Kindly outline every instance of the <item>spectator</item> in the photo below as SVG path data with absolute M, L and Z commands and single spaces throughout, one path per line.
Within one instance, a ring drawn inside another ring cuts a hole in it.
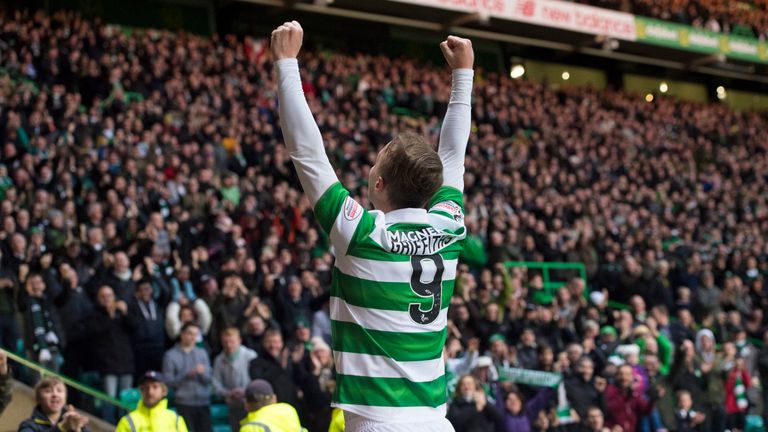
M 251 379 L 263 379 L 268 381 L 274 389 L 278 401 L 287 403 L 292 406 L 296 406 L 298 400 L 293 371 L 293 364 L 289 360 L 289 354 L 288 350 L 284 345 L 280 331 L 273 329 L 269 329 L 264 333 L 262 347 L 258 354 L 258 357 L 251 361 L 249 368 L 249 374 Z
M 40 274 L 32 273 L 26 277 L 25 292 L 20 296 L 21 310 L 24 316 L 26 340 L 25 344 L 30 351 L 30 357 L 38 361 L 43 365 L 55 371 L 59 369 L 62 360 L 60 352 L 63 342 L 57 312 L 50 299 L 46 294 L 46 283 Z
M 12 398 L 12 387 L 10 366 L 8 364 L 8 359 L 5 351 L 0 350 L 0 415 L 10 405 Z
M 279 402 L 271 385 L 267 380 L 257 379 L 249 383 L 245 391 L 245 408 L 248 414 L 241 422 L 240 432 L 268 432 L 272 430 L 302 430 L 297 412 L 290 404 Z
M 260 350 L 262 346 L 262 339 L 267 329 L 267 325 L 264 318 L 260 314 L 256 313 L 250 316 L 244 326 L 243 335 L 244 345 L 254 350 Z
M 79 281 L 79 277 L 69 264 L 65 263 L 60 264 L 58 273 L 61 283 L 53 281 L 54 268 L 49 261 L 53 258 L 44 256 L 41 260 L 41 266 L 46 269 L 51 285 L 56 284 L 60 287 L 60 294 L 54 300 L 61 323 L 62 332 L 66 337 L 66 345 L 63 350 L 63 359 L 62 374 L 73 377 L 79 377 L 82 372 L 93 369 L 98 366 L 91 355 L 92 343 L 90 339 L 88 318 L 92 315 L 94 308 L 93 303 Z M 71 400 L 79 401 L 80 392 L 74 391 L 69 395 Z
M 726 425 L 729 430 L 736 431 L 743 431 L 745 427 L 745 418 L 749 403 L 747 396 L 747 392 L 751 386 L 750 376 L 747 372 L 746 368 L 745 359 L 738 354 L 734 366 L 728 373 L 725 385 L 725 409 L 727 417 Z
M 90 341 L 92 348 L 89 353 L 93 358 L 93 363 L 101 376 L 104 393 L 113 398 L 117 398 L 121 390 L 132 388 L 134 369 L 134 354 L 131 346 L 129 334 L 135 325 L 127 315 L 127 306 L 125 302 L 116 299 L 114 291 L 108 286 L 102 286 L 97 292 L 97 298 L 98 306 L 88 318 Z M 113 404 L 106 403 L 103 407 L 103 418 L 113 424 L 117 421 Z
M 690 393 L 685 390 L 679 390 L 676 395 L 677 398 L 675 416 L 676 426 L 676 432 L 690 432 L 702 430 L 703 424 L 705 420 L 706 416 L 704 413 L 695 411 L 693 408 L 693 402 Z
M 17 276 L 11 272 L 10 268 L 0 265 L 0 347 L 11 349 L 16 349 L 15 345 L 19 337 L 19 333 L 17 321 L 15 316 L 18 310 L 15 302 L 17 282 L 16 283 Z M 2 252 L 0 252 L 0 264 L 2 261 Z
M 645 394 L 638 394 L 633 384 L 633 368 L 629 365 L 623 365 L 618 368 L 616 378 L 616 382 L 607 386 L 605 392 L 605 398 L 607 418 L 606 424 L 610 427 L 620 426 L 624 432 L 633 432 L 637 430 L 638 422 L 640 417 L 649 415 L 654 405 L 654 400 L 662 395 L 658 393 L 658 389 L 651 389 L 651 398 L 646 398 Z
M 238 429 L 240 420 L 244 418 L 246 414 L 243 407 L 245 390 L 249 382 L 248 369 L 250 362 L 257 357 L 256 352 L 242 345 L 239 329 L 233 327 L 229 327 L 222 330 L 221 341 L 223 350 L 214 360 L 212 385 L 216 394 L 224 398 L 229 408 L 229 422 L 233 431 Z
M 534 422 L 539 418 L 539 414 L 548 410 L 550 401 L 554 394 L 552 390 L 546 387 L 539 389 L 531 399 L 526 401 L 522 393 L 514 388 L 510 390 L 503 390 L 502 385 L 497 385 L 495 395 L 496 405 L 497 409 L 503 413 L 501 421 L 502 425 L 501 431 L 508 432 L 528 432 L 532 431 Z
M 168 393 L 168 389 L 165 383 L 165 377 L 158 372 L 150 370 L 144 373 L 139 380 L 139 389 L 141 393 L 141 398 L 136 409 L 122 418 L 117 425 L 116 432 L 131 432 L 143 430 L 183 432 L 188 431 L 184 418 L 179 414 L 168 409 L 166 397 Z
M 290 277 L 286 289 L 278 291 L 277 295 L 276 306 L 277 317 L 280 323 L 284 323 L 284 335 L 290 335 L 294 333 L 297 321 L 302 320 L 308 323 L 311 317 L 310 303 L 311 297 L 301 284 L 301 280 L 297 277 Z
M 39 381 L 35 388 L 35 396 L 36 404 L 31 417 L 20 424 L 17 432 L 41 432 L 46 431 L 85 432 L 89 430 L 86 426 L 89 421 L 88 417 L 77 412 L 71 405 L 67 405 L 67 391 L 63 382 L 55 377 L 46 377 Z
M 576 363 L 576 374 L 565 381 L 565 387 L 568 401 L 570 405 L 578 414 L 580 418 L 584 419 L 588 417 L 587 409 L 592 406 L 600 407 L 604 407 L 603 393 L 606 387 L 605 379 L 601 377 L 594 377 L 594 362 L 588 357 L 582 357 Z
M 205 432 L 211 430 L 210 402 L 211 367 L 207 352 L 203 349 L 196 347 L 200 332 L 199 327 L 193 323 L 187 323 L 182 328 L 179 342 L 171 349 L 165 353 L 163 360 L 163 374 L 167 379 L 168 386 L 174 390 L 174 395 L 177 411 L 187 422 L 191 432 Z
M 757 362 L 759 374 L 759 381 L 762 383 L 767 383 L 762 385 L 762 400 L 763 406 L 768 406 L 768 381 L 768 331 L 766 331 L 763 336 L 763 346 L 759 352 Z M 764 409 L 762 413 L 764 421 L 764 424 L 768 424 L 768 409 Z
M 621 430 L 618 426 L 612 430 L 605 426 L 605 421 L 603 411 L 598 407 L 592 406 L 587 409 L 587 414 L 586 418 L 582 418 L 582 423 L 579 432 L 620 432 Z
M 459 379 L 453 399 L 450 404 L 447 415 L 447 418 L 456 430 L 471 432 L 481 432 L 497 430 L 496 426 L 501 420 L 501 415 L 494 405 L 488 402 L 485 392 L 476 378 L 470 375 L 463 375 Z
M 174 340 L 178 338 L 181 328 L 186 322 L 195 322 L 200 328 L 203 335 L 207 335 L 211 329 L 212 319 L 210 308 L 202 299 L 198 298 L 193 301 L 186 301 L 182 300 L 183 305 L 175 300 L 167 305 L 165 319 L 165 331 L 169 339 Z
M 134 271 L 131 270 L 129 257 L 124 251 L 119 251 L 112 255 L 106 255 L 103 262 L 102 271 L 107 274 L 102 277 L 102 283 L 113 288 L 117 299 L 129 303 L 134 297 L 136 290 L 136 282 L 134 279 Z
M 135 373 L 140 376 L 148 370 L 159 370 L 162 365 L 165 340 L 162 312 L 164 305 L 158 303 L 152 297 L 152 287 L 150 281 L 143 280 L 138 283 L 135 296 L 129 305 L 128 314 L 135 323 L 136 327 L 131 333 L 131 343 L 133 352 L 143 354 L 135 357 Z
M 219 333 L 224 329 L 230 327 L 237 327 L 241 326 L 245 318 L 244 314 L 248 305 L 247 301 L 249 293 L 240 276 L 235 274 L 231 274 L 224 277 L 220 294 L 216 298 L 211 308 L 211 312 L 213 317 L 213 331 Z M 212 342 L 214 347 L 218 346 L 218 337 L 214 337 Z

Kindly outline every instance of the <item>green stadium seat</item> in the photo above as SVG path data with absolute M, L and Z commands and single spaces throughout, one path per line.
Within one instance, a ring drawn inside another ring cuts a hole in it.
M 746 422 L 744 432 L 764 432 L 765 430 L 762 417 L 757 415 L 748 415 L 746 418 Z
M 131 408 L 131 410 L 136 408 L 141 397 L 140 391 L 136 388 L 130 388 L 121 390 L 119 396 L 119 400 L 125 405 Z
M 229 410 L 227 404 L 212 404 L 210 409 L 212 421 L 216 422 L 217 420 L 221 420 L 228 421 Z
M 216 424 L 214 425 L 213 426 L 213 432 L 233 432 L 228 424 Z

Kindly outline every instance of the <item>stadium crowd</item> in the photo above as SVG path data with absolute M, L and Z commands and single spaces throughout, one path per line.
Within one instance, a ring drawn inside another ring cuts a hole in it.
M 334 377 L 328 298 L 333 257 L 296 180 L 282 141 L 271 65 L 263 41 L 229 36 L 202 37 L 157 30 L 129 32 L 69 13 L 25 15 L 4 16 L 0 37 L 0 112 L 2 163 L 0 167 L 0 346 L 14 351 L 21 336 L 28 357 L 74 378 L 84 371 L 98 371 L 106 392 L 114 397 L 148 371 L 162 371 L 190 431 L 211 430 L 207 410 L 212 394 L 230 404 L 233 426 L 242 416 L 244 389 L 253 378 L 270 382 L 278 401 L 295 405 L 309 431 L 328 431 Z M 548 87 L 478 68 L 473 103 L 474 124 L 466 161 L 466 221 L 469 233 L 451 305 L 446 351 L 451 401 L 448 416 L 458 431 L 705 431 L 744 430 L 745 414 L 760 412 L 768 379 L 768 352 L 752 344 L 765 334 L 768 210 L 768 118 L 762 114 L 733 112 L 718 104 L 694 104 L 661 97 L 652 102 L 617 91 Z M 366 178 L 377 149 L 400 131 L 417 130 L 436 142 L 450 91 L 449 71 L 413 60 L 309 50 L 301 58 L 304 88 L 342 183 L 367 206 Z M 550 294 L 540 272 L 502 265 L 507 261 L 576 261 L 586 264 L 588 285 L 568 272 L 555 273 L 570 283 Z M 117 414 L 105 408 L 104 417 L 115 422 Z M 548 372 L 565 378 L 562 386 Z M 531 384 L 540 375 L 547 385 Z
M 639 15 L 675 22 L 722 33 L 732 33 L 744 36 L 754 37 L 764 41 L 768 38 L 768 3 L 764 0 L 614 0 L 576 0 L 580 2 L 604 8 L 617 9 Z

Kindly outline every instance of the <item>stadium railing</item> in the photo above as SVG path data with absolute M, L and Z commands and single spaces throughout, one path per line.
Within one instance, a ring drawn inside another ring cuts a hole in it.
M 49 369 L 41 365 L 29 360 L 18 354 L 3 348 L 0 348 L 7 356 L 9 360 L 13 361 L 27 369 L 27 371 L 21 371 L 22 376 L 27 375 L 29 369 L 37 372 L 41 377 L 50 376 L 58 378 L 67 386 L 91 397 L 100 404 L 110 404 L 122 410 L 127 412 L 134 409 L 119 400 L 111 397 L 104 393 L 78 381 Z M 91 413 L 98 416 L 98 413 Z
M 585 288 L 585 296 L 589 295 L 587 288 L 587 276 L 585 264 L 578 262 L 540 262 L 518 261 L 507 261 L 504 265 L 508 268 L 522 268 L 540 270 L 543 278 L 543 285 L 542 289 L 533 294 L 533 301 L 539 303 L 548 303 L 554 297 L 557 290 L 566 285 L 571 278 L 567 280 L 558 280 L 564 271 L 577 271 L 578 277 L 583 280 Z

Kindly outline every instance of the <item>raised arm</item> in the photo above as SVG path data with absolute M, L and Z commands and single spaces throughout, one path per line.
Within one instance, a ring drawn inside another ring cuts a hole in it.
M 448 64 L 452 69 L 452 89 L 448 107 L 441 131 L 438 153 L 443 164 L 444 185 L 453 187 L 463 192 L 464 159 L 471 126 L 471 93 L 472 89 L 474 56 L 471 40 L 450 36 L 439 45 Z
M 302 88 L 297 58 L 303 40 L 303 30 L 298 22 L 292 21 L 285 23 L 272 32 L 271 41 L 271 48 L 277 74 L 279 110 L 283 136 L 290 156 L 293 162 L 305 193 L 313 206 L 327 189 L 338 180 L 325 152 L 322 137 L 305 98 Z

